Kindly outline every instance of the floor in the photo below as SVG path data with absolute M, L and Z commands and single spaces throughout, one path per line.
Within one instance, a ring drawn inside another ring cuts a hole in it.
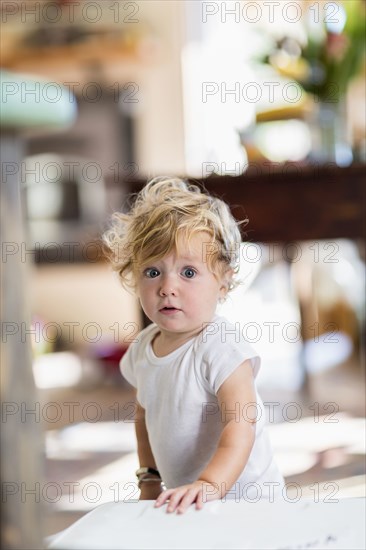
M 43 391 L 46 460 L 44 496 L 48 511 L 45 522 L 45 535 L 50 535 L 63 530 L 96 506 L 105 502 L 117 500 L 134 500 L 138 497 L 134 481 L 134 472 L 138 464 L 132 418 L 134 409 L 133 395 L 130 388 L 118 375 L 93 387 Z M 311 376 L 304 390 L 296 393 L 267 390 L 262 391 L 262 399 L 267 405 L 268 428 L 277 461 L 288 485 L 287 499 L 294 499 L 301 496 L 327 500 L 352 496 L 365 496 L 365 403 L 363 370 L 359 360 L 353 359 L 331 370 Z M 57 410 L 63 412 L 51 417 L 50 403 L 57 404 Z

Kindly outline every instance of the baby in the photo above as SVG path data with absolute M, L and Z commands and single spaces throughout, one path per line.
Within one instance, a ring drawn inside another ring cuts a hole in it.
M 102 236 L 109 249 L 113 268 L 118 272 L 123 285 L 133 287 L 145 313 L 153 323 L 139 333 L 137 341 L 131 344 L 121 361 L 121 373 L 137 391 L 136 432 L 140 465 L 137 475 L 141 499 L 156 499 L 155 506 L 167 505 L 167 512 L 183 513 L 193 502 L 198 510 L 208 500 L 232 498 L 253 501 L 273 498 L 283 487 L 283 479 L 274 461 L 264 425 L 265 410 L 255 387 L 255 379 L 260 366 L 260 357 L 226 319 L 216 314 L 217 306 L 237 284 L 240 237 L 239 225 L 224 202 L 177 178 L 156 178 L 148 183 L 138 195 L 129 214 L 114 213 L 112 227 Z

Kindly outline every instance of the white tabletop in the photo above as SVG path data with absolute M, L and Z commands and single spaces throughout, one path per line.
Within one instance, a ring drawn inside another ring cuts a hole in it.
M 311 500 L 302 500 L 296 503 L 283 501 L 278 503 L 260 502 L 255 503 L 228 501 L 224 502 L 216 501 L 206 503 L 202 510 L 196 511 L 193 506 L 184 515 L 166 514 L 165 507 L 158 509 L 153 507 L 153 501 L 107 503 L 96 508 L 54 539 L 49 548 L 53 550 L 84 550 L 159 549 L 289 549 L 364 549 L 366 544 L 364 523 L 366 500 L 361 497 L 330 502 L 320 502 L 316 503 Z

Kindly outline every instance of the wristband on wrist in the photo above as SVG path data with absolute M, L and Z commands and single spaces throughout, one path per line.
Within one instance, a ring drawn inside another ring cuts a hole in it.
M 154 483 L 159 482 L 160 486 L 162 490 L 166 490 L 166 486 L 162 480 L 159 472 L 157 469 L 150 467 L 141 467 L 136 471 L 136 475 L 138 480 L 137 485 L 140 490 L 142 483 Z
M 155 478 L 157 477 L 153 478 L 145 478 L 139 479 L 137 485 L 139 489 L 141 489 L 141 485 L 146 482 L 149 483 L 159 483 L 160 486 L 162 490 L 166 490 L 166 487 L 163 481 L 159 478 Z
M 140 467 L 135 473 L 138 479 L 145 474 L 154 475 L 161 479 L 161 477 L 159 472 L 157 469 L 150 467 Z

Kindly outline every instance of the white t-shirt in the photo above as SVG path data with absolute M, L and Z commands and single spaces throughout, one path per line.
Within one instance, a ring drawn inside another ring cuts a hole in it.
M 196 481 L 215 453 L 224 424 L 218 402 L 217 393 L 221 385 L 243 361 L 250 358 L 255 378 L 260 368 L 260 358 L 253 349 L 243 338 L 234 325 L 221 316 L 215 315 L 199 334 L 166 356 L 158 357 L 154 354 L 151 343 L 159 330 L 157 324 L 151 324 L 139 333 L 137 341 L 131 344 L 120 362 L 121 372 L 128 382 L 137 389 L 137 400 L 145 410 L 145 419 L 151 447 L 158 469 L 168 489 Z M 249 418 L 257 417 L 255 442 L 246 466 L 237 481 L 227 494 L 225 498 L 246 499 L 269 498 L 283 486 L 283 479 L 273 459 L 272 451 L 265 429 L 265 410 L 256 389 L 257 407 L 253 403 L 241 412 L 239 405 L 232 415 L 245 415 Z

